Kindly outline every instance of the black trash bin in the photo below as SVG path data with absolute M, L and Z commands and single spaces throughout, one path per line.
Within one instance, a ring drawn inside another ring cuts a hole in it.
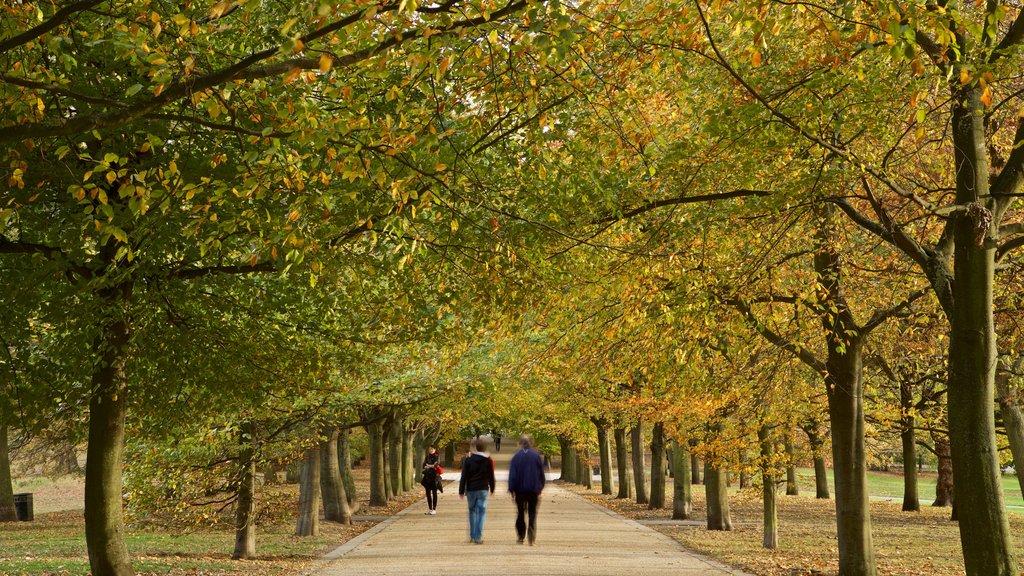
M 14 494 L 14 502 L 17 518 L 20 521 L 34 521 L 33 504 L 33 493 L 22 493 L 20 494 Z

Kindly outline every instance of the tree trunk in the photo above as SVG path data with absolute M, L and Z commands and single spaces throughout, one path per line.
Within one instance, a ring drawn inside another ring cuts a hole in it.
M 917 459 L 915 429 L 915 419 L 912 412 L 913 408 L 913 398 L 911 386 L 906 382 L 900 382 L 901 432 L 903 466 L 904 494 L 902 511 L 920 511 L 920 503 L 918 493 Z
M 686 444 L 673 441 L 672 448 L 674 489 L 673 510 L 673 519 L 689 519 L 692 512 L 691 483 L 691 476 L 689 468 L 690 458 Z
M 626 432 L 624 428 L 615 428 L 613 434 L 615 446 L 616 461 L 618 473 L 618 492 L 616 498 L 631 498 L 631 476 L 626 436 Z
M 651 492 L 650 496 L 649 509 L 661 509 L 665 507 L 666 493 L 666 478 L 664 457 L 665 453 L 664 424 L 660 422 L 654 424 L 652 431 L 651 448 L 652 457 L 651 460 Z
M 785 448 L 787 456 L 786 479 L 786 496 L 799 496 L 799 488 L 796 467 L 796 457 L 792 435 L 792 431 L 785 433 Z
M 599 455 L 599 461 L 601 477 L 602 494 L 611 495 L 614 491 L 614 479 L 612 467 L 612 457 L 611 444 L 608 433 L 609 431 L 607 424 L 600 422 L 596 424 L 597 428 Z
M 345 490 L 345 485 L 341 475 L 341 467 L 338 457 L 339 431 L 335 428 L 329 432 L 327 439 L 321 445 L 321 475 L 320 480 L 325 519 L 347 525 L 352 524 L 352 513 Z
M 239 438 L 240 452 L 235 482 L 236 488 L 235 542 L 232 560 L 256 558 L 256 524 L 255 519 L 256 457 L 255 440 L 256 426 L 251 422 L 244 422 L 241 427 Z
M 646 483 L 645 462 L 645 450 L 643 438 L 642 422 L 638 422 L 631 430 L 632 457 L 635 493 L 635 501 L 639 504 L 645 504 L 649 503 Z
M 14 506 L 13 491 L 13 481 L 9 456 L 8 433 L 8 428 L 5 419 L 4 410 L 0 406 L 0 522 L 11 522 L 17 520 L 16 510 Z
M 370 487 L 369 506 L 385 506 L 388 500 L 385 481 L 385 462 L 383 434 L 383 425 L 381 421 L 377 421 L 366 426 L 369 439 Z
M 691 454 L 690 457 L 691 480 L 693 485 L 699 485 L 702 483 L 701 474 L 701 470 L 702 466 L 700 461 L 696 454 Z
M 593 475 L 589 452 L 586 450 L 579 452 L 579 470 L 580 482 L 586 489 L 593 489 Z
M 354 513 L 358 510 L 358 499 L 352 469 L 351 445 L 350 442 L 351 430 L 348 428 L 339 429 L 338 453 L 340 473 L 342 481 L 344 485 L 346 498 L 349 504 L 349 509 Z
M 424 461 L 427 447 L 426 445 L 427 441 L 424 437 L 422 429 L 418 429 L 414 438 L 414 464 L 413 468 L 414 474 L 413 481 L 419 483 L 422 478 L 422 464 Z
M 413 430 L 402 430 L 401 447 L 402 460 L 401 465 L 401 487 L 403 492 L 408 492 L 412 490 L 413 486 L 413 480 L 415 467 L 413 463 L 414 458 L 413 441 L 415 433 Z
M 944 438 L 941 433 L 932 433 L 938 465 L 935 500 L 932 505 L 936 507 L 945 507 L 953 505 L 954 485 L 953 466 L 948 439 Z
M 739 460 L 740 464 L 739 487 L 741 490 L 749 488 L 750 482 L 750 475 L 748 470 L 749 458 L 746 449 L 740 450 Z
M 112 306 L 102 312 L 112 315 L 92 348 L 98 360 L 92 373 L 84 507 L 86 540 L 92 574 L 96 576 L 128 576 L 134 574 L 129 558 L 124 538 L 122 492 L 122 461 L 126 411 L 127 379 L 126 369 L 130 332 L 126 311 Z M 106 303 L 114 304 L 118 298 L 127 299 L 126 293 L 116 294 L 112 288 L 102 296 Z
M 806 434 L 813 454 L 813 459 L 815 472 L 816 498 L 821 499 L 830 499 L 830 492 L 826 466 L 823 453 L 824 442 L 817 430 L 817 424 L 812 424 L 804 428 Z
M 560 449 L 560 474 L 559 479 L 568 482 L 575 482 L 574 458 L 569 441 L 563 438 L 558 438 Z
M 313 447 L 306 450 L 303 458 L 300 481 L 299 515 L 296 526 L 296 536 L 319 536 L 320 532 L 319 513 L 319 506 L 321 498 L 321 484 L 320 479 L 321 467 L 320 456 L 322 450 L 318 447 Z
M 996 380 L 996 389 L 998 394 L 1000 410 L 1012 456 L 1012 461 L 1022 495 L 1024 495 L 1024 416 L 1017 401 L 1016 394 L 1011 388 L 1009 382 L 1009 375 L 1005 373 L 999 373 Z M 1015 368 L 1019 369 L 1024 362 L 1024 355 L 1015 360 Z
M 776 483 L 774 475 L 774 465 L 773 458 L 774 454 L 773 443 L 768 426 L 763 424 L 758 431 L 758 437 L 760 445 L 763 501 L 763 548 L 776 549 L 778 545 L 778 525 L 776 495 Z
M 985 132 L 985 107 L 981 100 L 982 88 L 976 82 L 961 86 L 959 81 L 953 81 L 952 141 L 956 170 L 956 203 L 964 212 L 952 216 L 953 250 L 952 310 L 946 310 L 950 322 L 947 396 L 950 444 L 953 461 L 954 488 L 965 567 L 968 576 L 1015 576 L 1018 572 L 1013 553 L 1008 521 L 1002 493 L 993 408 L 997 348 L 994 329 L 993 304 L 995 242 L 991 241 L 996 225 L 993 211 Z
M 454 469 L 455 465 L 456 441 L 450 441 L 447 445 L 445 449 L 444 456 L 444 468 L 449 469 Z
M 713 468 L 706 460 L 704 472 L 704 479 L 707 509 L 707 530 L 726 531 L 732 530 L 731 517 L 729 507 L 728 492 L 725 480 L 725 474 L 724 470 Z
M 397 416 L 392 419 L 387 443 L 389 500 L 401 495 L 402 485 L 401 477 L 402 455 L 402 439 L 403 435 L 401 418 Z

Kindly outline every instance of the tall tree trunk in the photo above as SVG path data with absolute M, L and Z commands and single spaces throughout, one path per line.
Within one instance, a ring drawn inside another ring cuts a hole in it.
M 950 451 L 950 446 L 947 438 L 940 433 L 934 432 L 932 434 L 938 464 L 936 488 L 936 496 L 932 506 L 939 507 L 953 506 L 954 489 L 953 463 Z
M 13 489 L 13 480 L 11 470 L 11 465 L 9 456 L 8 429 L 5 418 L 4 410 L 0 406 L 0 522 L 9 522 L 17 520 L 16 511 L 14 506 Z
M 571 451 L 571 446 L 568 440 L 563 438 L 559 437 L 560 457 L 560 473 L 559 480 L 570 482 L 575 482 L 574 469 L 574 458 Z
M 741 490 L 749 488 L 750 480 L 750 475 L 748 470 L 749 458 L 745 448 L 740 451 L 739 460 L 740 464 L 739 487 Z
M 455 465 L 456 441 L 450 441 L 447 445 L 445 449 L 444 456 L 444 468 L 451 469 L 455 469 Z
M 672 448 L 674 489 L 673 508 L 673 519 L 689 519 L 692 512 L 690 461 L 687 444 L 673 441 Z
M 1002 491 L 993 411 L 996 346 L 993 311 L 995 243 L 991 241 L 998 223 L 994 218 L 985 132 L 985 107 L 981 100 L 982 87 L 973 82 L 963 86 L 953 80 L 952 140 L 956 170 L 956 203 L 964 212 L 951 216 L 953 251 L 952 310 L 946 310 L 950 322 L 947 396 L 950 444 L 953 460 L 954 489 L 965 568 L 968 576 L 1016 576 L 1018 571 L 1014 557 Z
M 1009 446 L 1011 450 L 1013 464 L 1022 495 L 1024 495 L 1024 415 L 1017 401 L 1016 392 L 1010 387 L 1009 374 L 1004 372 L 996 375 L 996 387 L 999 401 L 1000 411 L 1006 432 Z M 1015 362 L 1015 368 L 1019 369 L 1024 362 L 1024 356 L 1020 356 Z
M 255 442 L 256 426 L 251 422 L 244 422 L 241 427 L 239 437 L 240 450 L 235 482 L 236 488 L 235 541 L 232 559 L 252 559 L 256 557 L 256 533 L 255 510 L 256 499 L 255 495 L 256 481 L 256 451 Z
M 635 493 L 635 501 L 639 504 L 645 504 L 649 503 L 646 483 L 645 462 L 645 449 L 643 439 L 643 435 L 642 422 L 638 422 L 631 430 L 632 457 Z
M 593 489 L 593 478 L 592 467 L 590 461 L 590 455 L 588 450 L 581 450 L 579 453 L 579 483 L 588 489 Z
M 691 453 L 690 458 L 691 480 L 693 485 L 699 485 L 702 483 L 701 474 L 702 465 L 697 455 Z
M 127 311 L 116 304 L 127 304 L 128 290 L 109 289 L 100 294 L 107 308 L 103 312 L 111 315 L 93 346 L 98 361 L 92 373 L 84 507 L 86 539 L 91 569 L 94 576 L 131 576 L 133 572 L 124 539 L 122 492 L 122 461 L 126 411 L 127 381 L 126 367 L 130 334 Z
M 766 424 L 762 424 L 758 431 L 758 437 L 760 445 L 763 501 L 763 548 L 776 549 L 778 545 L 778 526 L 776 492 L 776 483 L 774 475 L 774 442 L 770 435 L 770 430 Z
M 388 499 L 385 481 L 385 462 L 383 432 L 383 424 L 380 420 L 367 425 L 366 428 L 369 439 L 368 445 L 370 468 L 370 485 L 369 506 L 386 506 Z
M 325 519 L 347 525 L 352 524 L 352 515 L 341 474 L 341 467 L 338 457 L 338 447 L 340 436 L 338 428 L 330 430 L 326 439 L 320 446 L 321 454 L 321 473 L 320 480 Z
M 920 503 L 918 493 L 917 456 L 915 430 L 915 419 L 913 415 L 913 397 L 911 385 L 906 382 L 900 382 L 901 434 L 903 465 L 904 493 L 902 511 L 920 511 Z
M 427 446 L 426 447 L 427 441 L 423 433 L 422 429 L 417 429 L 414 441 L 414 467 L 413 465 L 414 476 L 413 480 L 417 483 L 421 481 L 422 477 L 422 463 L 424 462 Z
M 612 458 L 611 443 L 609 437 L 609 428 L 607 424 L 603 422 L 595 422 L 597 428 L 599 455 L 599 462 L 601 474 L 601 478 L 602 494 L 611 495 L 614 491 L 614 479 L 612 467 Z
M 815 473 L 816 498 L 821 499 L 830 499 L 830 492 L 826 466 L 823 453 L 824 447 L 824 441 L 818 431 L 818 427 L 816 423 L 811 423 L 803 428 L 808 438 L 809 443 L 812 450 Z
M 396 415 L 391 421 L 387 444 L 388 468 L 388 476 L 389 498 L 394 498 L 401 494 L 402 486 L 401 477 L 402 455 L 402 419 Z
M 402 466 L 401 473 L 402 480 L 401 487 L 403 492 L 408 492 L 412 490 L 413 484 L 414 471 L 415 467 L 413 463 L 414 458 L 413 439 L 416 431 L 410 430 L 403 430 L 401 441 Z
M 350 510 L 354 513 L 358 510 L 358 499 L 352 469 L 352 459 L 350 438 L 351 436 L 351 429 L 347 428 L 339 429 L 338 453 L 340 472 Z
M 303 459 L 300 480 L 299 514 L 296 526 L 296 536 L 319 536 L 320 532 L 319 511 L 321 496 L 321 484 L 320 479 L 321 467 L 320 456 L 322 450 L 318 447 L 313 447 L 306 450 Z
M 786 478 L 786 496 L 799 496 L 799 488 L 796 467 L 796 457 L 793 439 L 791 430 L 785 434 L 785 448 L 787 457 Z
M 618 492 L 616 498 L 631 498 L 631 477 L 626 435 L 626 430 L 623 428 L 615 428 L 613 434 L 615 446 L 615 451 L 618 474 Z
M 651 492 L 650 496 L 649 509 L 660 509 L 665 507 L 666 495 L 665 452 L 664 425 L 660 421 L 654 424 L 652 431 L 651 448 L 652 457 L 651 462 Z
M 731 517 L 729 507 L 728 492 L 725 480 L 725 470 L 714 468 L 705 460 L 704 478 L 707 509 L 707 530 L 726 531 L 732 530 Z

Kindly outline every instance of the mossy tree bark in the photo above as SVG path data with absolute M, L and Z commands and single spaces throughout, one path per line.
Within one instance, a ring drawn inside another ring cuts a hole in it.
M 614 491 L 614 477 L 612 467 L 612 455 L 611 442 L 609 436 L 609 426 L 604 420 L 594 420 L 597 431 L 602 494 L 612 495 Z
M 320 460 L 321 466 L 320 481 L 325 520 L 336 522 L 347 525 L 352 524 L 352 514 L 345 491 L 345 487 L 341 473 L 341 467 L 338 457 L 338 444 L 340 436 L 339 431 L 335 428 L 324 432 L 326 432 L 326 437 L 320 445 Z
M 236 494 L 235 533 L 235 541 L 232 559 L 252 559 L 256 557 L 256 521 L 255 523 L 257 449 L 256 444 L 256 425 L 250 421 L 242 424 L 239 435 L 239 458 L 234 481 Z
M 771 437 L 770 430 L 766 424 L 762 424 L 758 431 L 758 437 L 760 446 L 761 462 L 763 509 L 763 548 L 776 549 L 778 545 L 778 527 L 776 489 L 776 482 L 774 474 L 774 441 Z
M 674 496 L 673 501 L 673 519 L 689 519 L 692 513 L 690 458 L 687 445 L 673 440 L 672 447 Z
M 631 498 L 631 476 L 625 428 L 615 428 L 613 433 L 615 446 L 615 451 L 619 485 L 616 498 Z
M 817 422 L 809 422 L 802 428 L 807 436 L 812 451 L 815 474 L 816 499 L 828 499 L 831 497 L 824 455 L 824 440 L 821 433 L 819 432 L 820 428 Z
M 690 457 L 691 483 L 695 485 L 700 485 L 702 482 L 701 473 L 702 465 L 696 454 L 691 454 Z
M 645 448 L 644 444 L 642 422 L 637 422 L 631 430 L 631 450 L 634 482 L 635 500 L 638 504 L 648 504 L 649 500 L 646 483 L 645 460 Z
M 351 429 L 347 428 L 343 428 L 339 430 L 338 452 L 339 465 L 341 477 L 344 484 L 346 497 L 351 511 L 355 513 L 358 507 L 358 496 L 355 488 L 355 484 L 352 469 L 352 459 L 350 437 L 351 439 Z
M 785 448 L 787 457 L 786 478 L 786 496 L 799 496 L 799 488 L 796 469 L 796 456 L 793 438 L 791 432 L 785 433 Z
M 401 440 L 401 487 L 403 492 L 408 492 L 412 490 L 413 486 L 413 479 L 415 475 L 413 462 L 414 458 L 413 439 L 416 433 L 414 429 L 403 429 Z
M 727 488 L 725 478 L 725 471 L 721 469 L 712 467 L 709 463 L 705 461 L 704 479 L 707 508 L 707 530 L 730 531 L 732 527 Z
M 911 383 L 900 381 L 901 435 L 903 466 L 904 492 L 902 511 L 920 511 L 920 502 L 918 493 L 917 450 L 915 431 L 915 419 L 913 413 L 914 404 Z
M 387 504 L 388 499 L 385 482 L 385 464 L 383 432 L 383 425 L 381 421 L 376 421 L 367 425 L 368 443 L 370 471 L 370 485 L 369 506 L 383 506 Z
M 11 522 L 17 520 L 13 496 L 13 480 L 11 470 L 11 464 L 9 456 L 8 428 L 4 411 L 0 406 L 0 522 Z
M 100 291 L 101 305 L 100 313 L 105 315 L 104 325 L 93 346 L 98 362 L 92 374 L 84 507 L 86 540 L 92 574 L 96 576 L 131 576 L 133 572 L 124 539 L 122 492 L 122 461 L 128 386 L 126 368 L 130 336 L 130 322 L 126 309 L 130 293 L 129 288 L 111 288 Z
M 321 497 L 321 483 L 320 479 L 321 469 L 321 450 L 319 446 L 315 446 L 306 450 L 303 458 L 300 476 L 300 486 L 299 513 L 296 525 L 296 536 L 319 536 L 320 532 L 319 510 Z
M 665 443 L 663 422 L 658 422 L 653 425 L 651 444 L 651 488 L 649 509 L 660 509 L 665 507 L 666 495 Z

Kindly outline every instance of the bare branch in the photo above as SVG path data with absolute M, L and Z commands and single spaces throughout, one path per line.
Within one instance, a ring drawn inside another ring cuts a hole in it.
M 909 307 L 916 301 L 930 292 L 931 287 L 916 290 L 900 303 L 890 308 L 876 311 L 862 328 L 862 334 L 866 335 L 887 320 L 901 313 Z
M 22 33 L 0 41 L 0 53 L 6 52 L 16 47 L 29 42 L 39 37 L 62 24 L 75 14 L 93 8 L 106 0 L 82 0 L 68 5 L 55 12 L 49 19 Z
M 685 204 L 706 202 L 745 197 L 763 197 L 771 195 L 771 191 L 739 189 L 726 192 L 687 196 L 682 196 L 648 202 L 636 208 L 627 211 L 620 215 L 611 215 L 593 221 L 592 224 L 609 223 L 627 219 L 662 207 Z

